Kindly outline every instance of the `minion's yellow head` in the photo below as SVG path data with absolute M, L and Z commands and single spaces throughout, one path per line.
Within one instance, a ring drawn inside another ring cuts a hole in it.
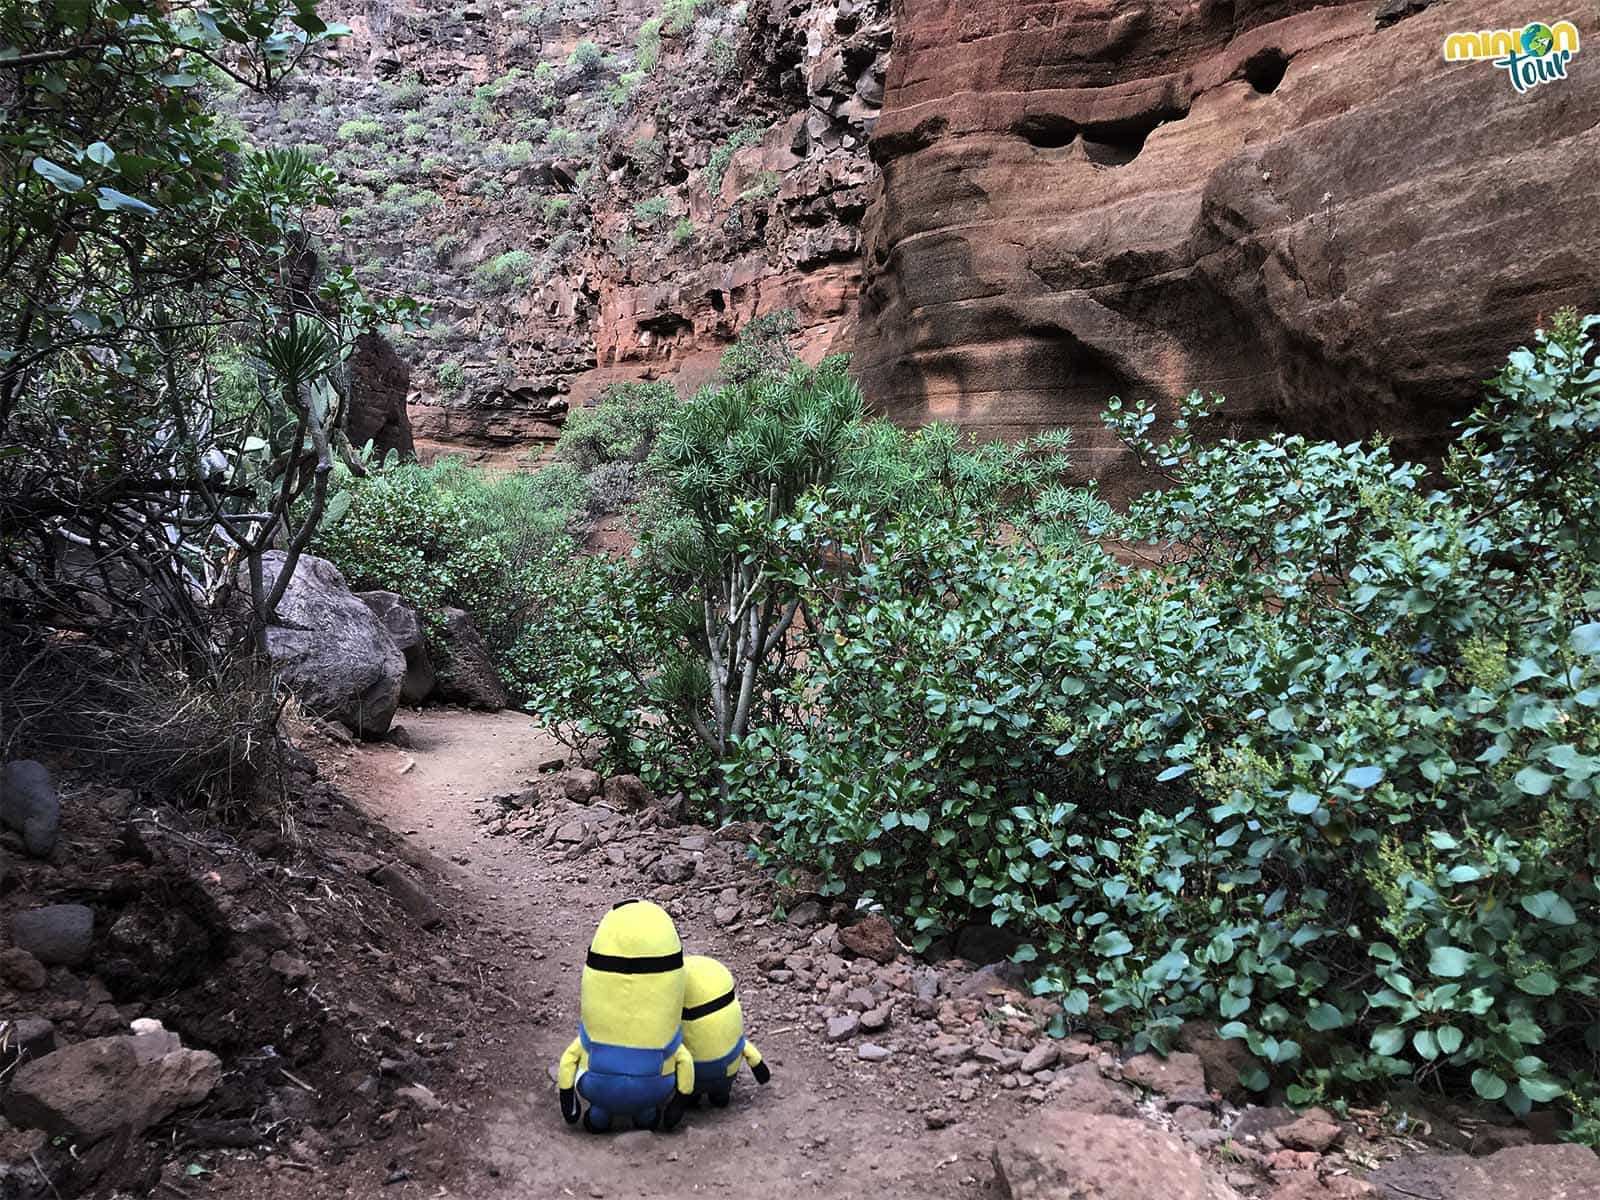
M 732 1051 L 743 1035 L 742 1009 L 736 996 L 734 979 L 725 965 L 708 956 L 692 955 L 684 960 L 685 985 L 683 1014 L 684 1044 L 696 1061 L 705 1062 L 720 1058 Z M 737 1060 L 730 1066 L 736 1071 L 739 1065 Z
M 681 941 L 670 917 L 661 907 L 647 901 L 624 901 L 610 910 L 600 922 L 590 946 L 582 976 L 581 1013 L 584 1028 L 593 1041 L 612 1045 L 657 1049 L 671 1042 L 680 1024 L 685 982 Z

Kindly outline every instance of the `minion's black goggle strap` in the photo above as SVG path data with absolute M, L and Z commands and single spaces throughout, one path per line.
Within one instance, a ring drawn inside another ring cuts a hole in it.
M 731 1004 L 735 998 L 735 991 L 731 989 L 722 995 L 698 1005 L 684 1008 L 682 1015 L 683 1021 L 692 1021 L 709 1015 Z
M 681 969 L 683 965 L 683 954 L 681 950 L 668 955 L 652 956 L 621 956 L 604 954 L 590 949 L 587 954 L 586 965 L 592 970 L 625 974 L 640 974 L 661 973 Z

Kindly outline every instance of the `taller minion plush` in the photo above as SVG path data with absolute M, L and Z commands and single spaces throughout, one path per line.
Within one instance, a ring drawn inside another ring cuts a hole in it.
M 675 1122 L 682 1106 L 672 1103 L 675 1092 L 687 1097 L 693 1090 L 693 1060 L 683 1045 L 681 1021 L 685 990 L 684 959 L 680 939 L 669 915 L 656 904 L 637 900 L 621 902 L 605 915 L 594 934 L 582 974 L 579 1034 L 562 1055 L 557 1073 L 563 1119 L 573 1125 L 580 1119 L 580 1097 L 590 1105 L 582 1117 L 585 1128 L 595 1133 L 609 1129 L 615 1115 L 630 1116 L 637 1127 L 652 1128 Z
M 682 1018 L 683 1042 L 694 1061 L 694 1095 L 705 1095 L 714 1107 L 728 1106 L 732 1085 L 742 1063 L 748 1063 L 756 1080 L 765 1085 L 771 1074 L 755 1044 L 744 1037 L 742 1010 L 731 973 L 721 962 L 706 956 L 695 955 L 685 958 L 685 991 Z

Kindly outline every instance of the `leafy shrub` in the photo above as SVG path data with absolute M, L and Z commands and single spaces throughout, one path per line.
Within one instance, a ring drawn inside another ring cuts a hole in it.
M 742 126 L 732 134 L 709 157 L 703 176 L 708 191 L 714 195 L 720 191 L 726 171 L 735 153 L 740 149 L 758 144 L 766 133 L 766 127 L 759 124 L 752 123 Z
M 546 197 L 542 203 L 543 213 L 545 224 L 553 229 L 563 225 L 567 220 L 571 209 L 572 199 L 569 195 Z
M 505 665 L 516 659 L 527 621 L 562 577 L 573 546 L 566 527 L 585 496 L 581 479 L 565 464 L 532 474 L 488 475 L 451 458 L 425 467 L 412 463 L 392 464 L 371 471 L 365 479 L 341 473 L 338 495 L 348 498 L 343 516 L 320 532 L 314 549 L 337 564 L 355 590 L 393 590 L 416 604 L 431 627 L 436 628 L 445 605 L 464 608 L 471 616 L 515 695 L 525 695 L 515 672 Z
M 671 242 L 676 245 L 682 245 L 692 240 L 695 234 L 695 227 L 692 220 L 685 215 L 677 221 L 670 233 Z
M 501 293 L 528 286 L 532 281 L 534 262 L 533 257 L 528 251 L 516 250 L 505 252 L 486 262 L 479 264 L 474 270 L 474 279 L 483 290 L 492 294 Z
M 595 41 L 584 39 L 578 42 L 568 57 L 567 66 L 588 74 L 598 69 L 603 57 L 602 53 Z
M 664 0 L 661 18 L 665 31 L 673 36 L 678 35 L 689 29 L 693 24 L 699 9 L 704 0 Z
M 427 139 L 429 130 L 425 123 L 418 121 L 410 121 L 403 126 L 402 137 L 407 142 L 414 143 L 423 141 Z
M 576 408 L 569 414 L 555 451 L 556 460 L 570 465 L 587 475 L 603 464 L 620 462 L 641 463 L 648 456 L 663 425 L 679 402 L 671 383 L 655 382 L 618 384 L 608 389 L 598 405 Z
M 665 215 L 669 206 L 669 199 L 664 195 L 655 197 L 636 203 L 633 208 L 633 218 L 636 223 L 643 225 L 657 225 Z
M 607 90 L 607 102 L 616 107 L 622 107 L 627 101 L 636 87 L 645 77 L 646 72 L 642 70 L 633 70 L 621 74 Z
M 778 702 L 790 719 L 754 730 L 737 751 L 735 800 L 773 823 L 773 855 L 819 866 L 831 891 L 858 891 L 904 912 L 919 943 L 980 914 L 1031 939 L 1019 958 L 1041 964 L 1036 991 L 1060 993 L 1069 1020 L 1099 1012 L 1162 1048 L 1185 1018 L 1215 1019 L 1258 1060 L 1253 1086 L 1284 1077 L 1296 1103 L 1405 1075 L 1433 1079 L 1525 1112 L 1535 1103 L 1564 1100 L 1591 1136 L 1600 1012 L 1595 912 L 1600 764 L 1600 493 L 1600 381 L 1586 322 L 1565 315 L 1512 358 L 1446 463 L 1447 489 L 1426 491 L 1422 469 L 1393 463 L 1385 446 L 1343 447 L 1288 437 L 1200 446 L 1192 429 L 1217 403 L 1191 396 L 1169 441 L 1149 440 L 1153 409 L 1112 406 L 1111 424 L 1171 486 L 1138 499 L 1115 535 L 1171 549 L 1156 570 L 1124 567 L 1092 544 L 1070 551 L 981 537 L 962 521 L 875 517 L 817 498 L 779 531 L 791 545 L 841 547 L 827 564 L 794 555 L 786 567 L 813 606 L 818 634 Z
M 740 196 L 741 202 L 750 202 L 755 200 L 766 199 L 776 195 L 781 185 L 781 178 L 777 172 L 769 169 L 763 169 L 754 176 L 750 185 Z
M 383 126 L 381 122 L 368 118 L 358 118 L 345 121 L 338 126 L 337 134 L 341 141 L 369 144 L 379 141 L 383 135 Z
M 447 398 L 455 397 L 461 393 L 465 385 L 465 370 L 459 361 L 452 359 L 441 363 L 436 372 L 436 382 L 440 394 Z
M 635 463 L 624 461 L 614 461 L 598 465 L 588 476 L 587 512 L 590 519 L 620 512 L 637 498 L 638 489 L 637 484 L 638 469 Z
M 636 35 L 635 41 L 636 67 L 646 73 L 653 71 L 659 59 L 661 47 L 661 38 L 662 18 L 658 16 L 649 19 L 642 23 Z
M 414 76 L 408 76 L 398 81 L 382 84 L 382 95 L 388 107 L 397 111 L 413 111 L 421 107 L 428 94 L 427 86 L 419 79 Z
M 556 81 L 557 71 L 554 65 L 548 62 L 540 62 L 533 71 L 533 81 L 536 89 L 542 92 L 547 92 L 552 89 Z
M 579 145 L 579 135 L 572 130 L 562 127 L 552 127 L 549 132 L 547 142 L 551 150 L 557 153 L 569 153 L 575 151 Z

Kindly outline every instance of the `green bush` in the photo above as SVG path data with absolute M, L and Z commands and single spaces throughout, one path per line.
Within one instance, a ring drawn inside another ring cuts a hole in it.
M 340 141 L 370 144 L 381 140 L 383 135 L 383 126 L 381 122 L 368 118 L 358 118 L 345 121 L 339 125 L 337 132 Z
M 354 590 L 392 590 L 416 604 L 431 628 L 438 629 L 442 607 L 455 606 L 466 610 L 485 640 L 511 692 L 520 699 L 528 695 L 515 664 L 538 657 L 527 639 L 528 620 L 566 580 L 573 548 L 567 526 L 587 497 L 581 478 L 565 463 L 531 474 L 492 475 L 474 470 L 460 460 L 446 459 L 426 467 L 408 462 L 373 469 L 365 479 L 341 474 L 337 502 L 344 514 L 320 530 L 313 549 L 339 566 Z
M 672 35 L 678 35 L 686 31 L 693 25 L 699 9 L 704 0 L 664 0 L 661 18 L 665 31 Z
M 670 234 L 671 241 L 676 245 L 684 245 L 695 237 L 695 227 L 693 221 L 685 215 L 677 221 L 673 227 Z
M 549 228 L 555 229 L 566 223 L 571 210 L 572 200 L 570 196 L 563 195 L 546 197 L 542 203 L 543 214 L 545 223 Z
M 589 74 L 598 69 L 603 57 L 602 53 L 595 41 L 584 39 L 577 43 L 567 59 L 567 66 Z
M 643 225 L 657 225 L 665 215 L 670 203 L 667 196 L 657 196 L 635 204 L 632 211 L 634 222 Z
M 658 16 L 649 19 L 642 23 L 635 37 L 636 66 L 639 70 L 647 73 L 653 71 L 659 59 L 661 47 L 661 38 L 662 18 Z
M 742 202 L 748 202 L 769 198 L 777 194 L 781 186 L 781 177 L 775 170 L 763 169 L 754 176 L 749 187 L 739 197 Z
M 473 272 L 475 281 L 485 292 L 496 294 L 527 287 L 532 281 L 534 264 L 533 256 L 528 251 L 516 250 L 503 253 L 477 266 Z
M 1151 442 L 1152 408 L 1112 406 L 1111 425 L 1169 482 L 1104 532 L 1167 549 L 1158 569 L 1124 567 L 1093 545 L 1071 549 L 984 537 L 964 521 L 874 516 L 816 497 L 777 533 L 792 546 L 839 546 L 826 562 L 794 554 L 784 568 L 808 600 L 818 630 L 776 704 L 789 718 L 754 729 L 737 751 L 734 798 L 772 824 L 774 858 L 819 867 L 830 891 L 872 896 L 904 915 L 919 945 L 976 916 L 1025 936 L 1039 991 L 1063 996 L 1065 1017 L 1133 1028 L 1137 1044 L 1167 1048 L 1182 1020 L 1210 1018 L 1257 1059 L 1252 1087 L 1283 1079 L 1294 1103 L 1414 1075 L 1524 1111 L 1561 1099 L 1592 1138 L 1600 1028 L 1596 874 L 1600 861 L 1600 511 L 1600 385 L 1586 323 L 1564 315 L 1499 376 L 1445 465 L 1449 487 L 1428 491 L 1421 468 L 1395 464 L 1384 446 L 1344 447 L 1288 437 L 1200 446 L 1192 429 L 1217 403 L 1191 396 L 1169 441 Z
M 452 359 L 444 361 L 436 370 L 436 381 L 439 393 L 446 398 L 452 398 L 459 395 L 465 387 L 465 370 L 459 361 Z
M 708 191 L 714 196 L 720 191 L 725 174 L 733 156 L 740 149 L 758 144 L 766 133 L 766 127 L 759 124 L 751 123 L 740 127 L 710 155 L 703 177 Z

